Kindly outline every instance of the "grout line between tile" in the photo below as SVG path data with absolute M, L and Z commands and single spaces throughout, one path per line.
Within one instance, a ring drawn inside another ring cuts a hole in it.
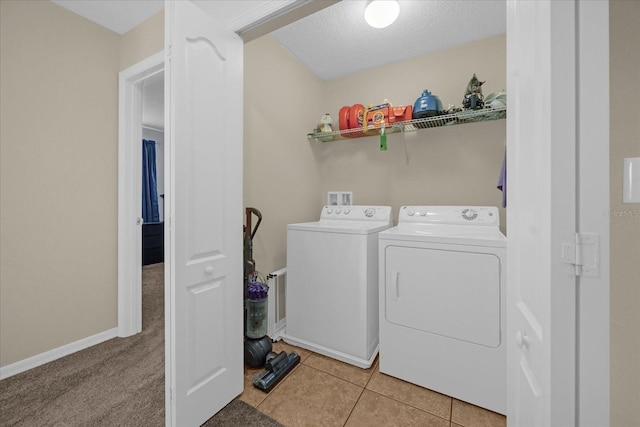
M 361 388 L 366 388 L 366 383 L 365 386 L 360 385 L 331 373 L 315 367 L 310 365 L 305 364 L 306 368 L 307 367 L 331 376 L 337 379 L 341 380 L 358 387 Z M 368 381 L 372 378 L 371 377 L 366 381 L 368 385 Z
M 372 365 L 373 368 L 371 374 L 368 379 L 364 386 L 365 390 L 373 377 L 375 373 L 376 368 L 378 368 L 378 362 L 375 362 L 374 365 Z
M 402 404 L 418 410 L 420 411 L 436 417 L 449 422 L 451 426 L 452 420 L 450 419 L 448 420 L 438 415 L 417 407 L 408 403 L 383 394 L 370 389 L 367 389 L 368 391 L 379 395 L 380 396 L 390 399 Z
M 329 375 L 333 377 L 341 380 L 353 385 L 360 387 L 360 386 L 349 381 L 343 378 L 341 378 L 333 374 L 309 365 L 304 365 L 307 367 L 315 370 L 322 373 Z
M 359 402 L 364 392 L 365 388 L 363 387 L 358 398 L 353 406 L 350 411 L 348 416 L 343 424 L 343 427 L 347 424 L 355 409 L 355 408 Z

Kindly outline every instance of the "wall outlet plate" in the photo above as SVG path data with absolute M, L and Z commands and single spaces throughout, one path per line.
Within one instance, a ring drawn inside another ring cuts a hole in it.
M 347 206 L 353 204 L 353 193 L 350 191 L 329 191 L 327 199 L 327 205 L 332 206 Z

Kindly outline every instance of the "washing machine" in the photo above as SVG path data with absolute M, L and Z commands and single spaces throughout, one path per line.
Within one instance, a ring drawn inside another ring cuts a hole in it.
M 502 414 L 506 414 L 505 284 L 506 237 L 500 232 L 498 208 L 493 207 L 461 206 L 403 206 L 399 211 L 398 225 L 379 233 L 380 303 L 380 371 L 389 375 Z
M 391 227 L 393 219 L 391 206 L 324 206 L 318 222 L 289 224 L 287 228 L 287 257 L 286 328 L 283 338 L 286 342 L 362 368 L 370 367 L 378 352 L 379 335 L 378 330 L 378 233 Z

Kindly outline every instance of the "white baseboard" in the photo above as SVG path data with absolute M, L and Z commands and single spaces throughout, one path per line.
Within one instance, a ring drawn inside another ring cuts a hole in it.
M 118 328 L 114 328 L 59 347 L 0 368 L 0 380 L 4 379 L 55 360 L 92 346 L 101 343 L 117 336 Z

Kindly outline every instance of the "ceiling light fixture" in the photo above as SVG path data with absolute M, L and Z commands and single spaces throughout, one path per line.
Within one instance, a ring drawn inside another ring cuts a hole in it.
M 374 28 L 384 28 L 392 24 L 397 18 L 399 14 L 400 7 L 397 0 L 370 0 L 365 9 L 364 16 L 367 23 Z

